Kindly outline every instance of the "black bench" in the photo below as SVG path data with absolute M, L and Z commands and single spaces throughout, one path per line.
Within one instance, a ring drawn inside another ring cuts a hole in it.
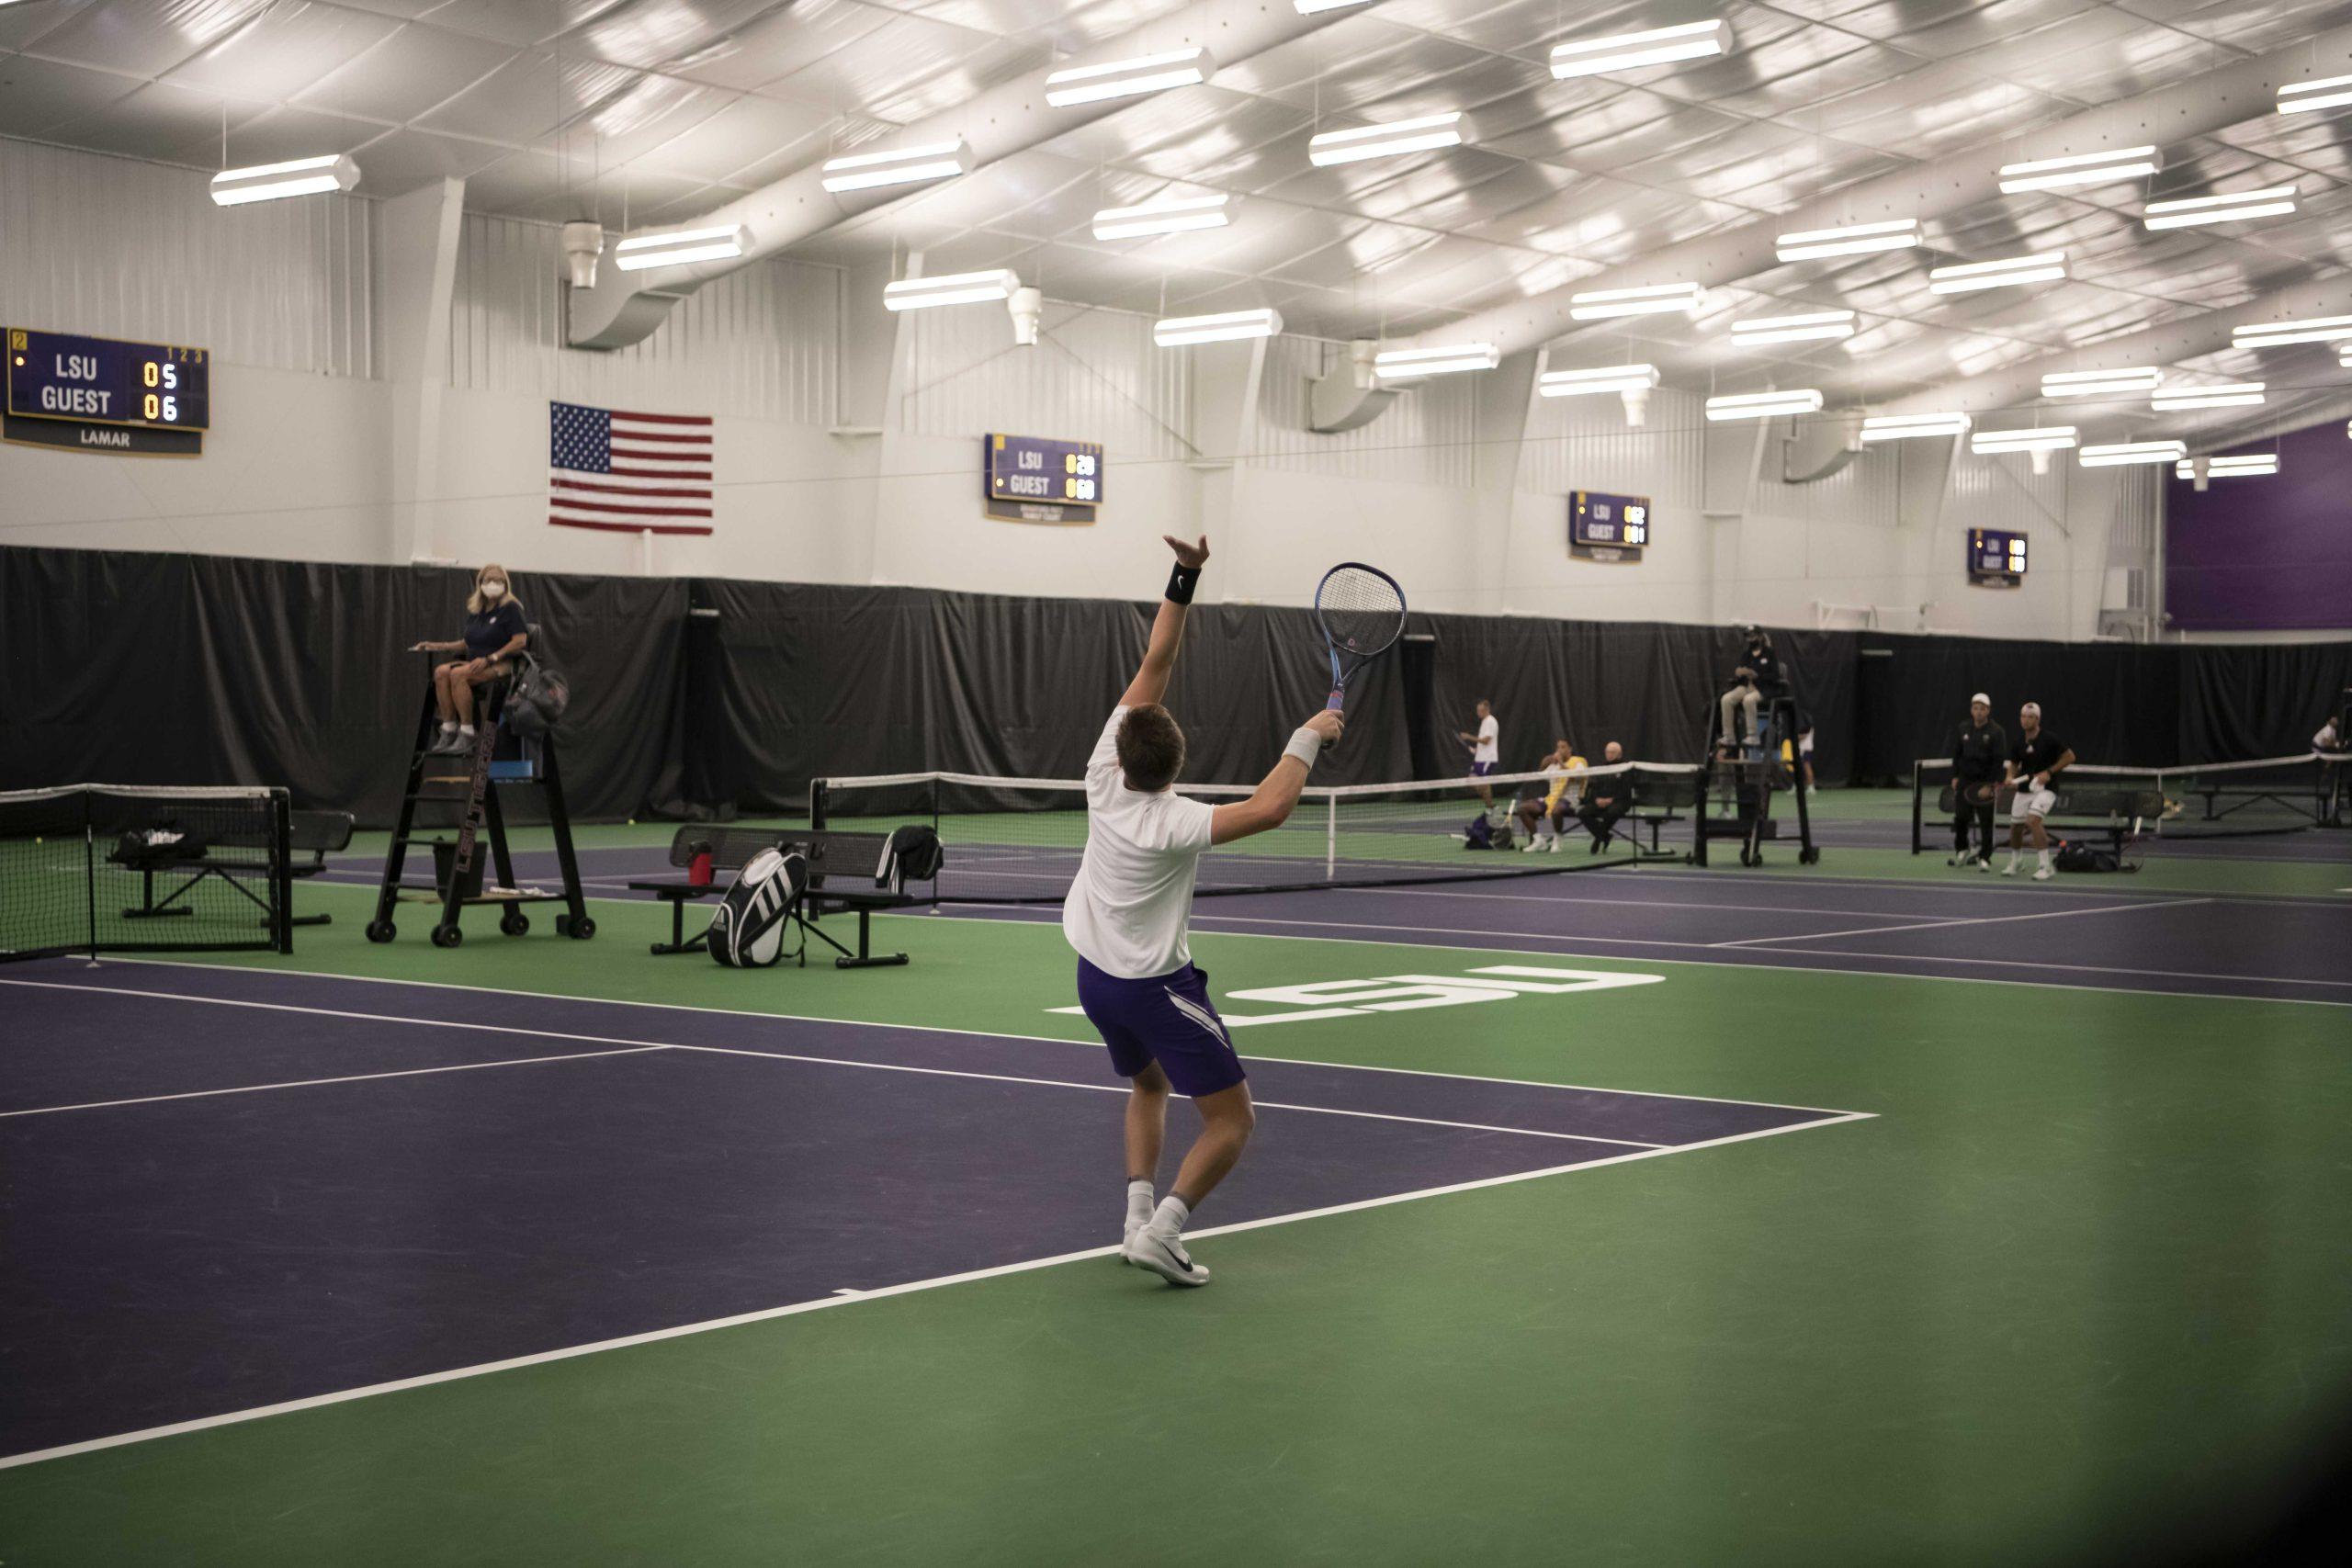
M 2105 840 L 2120 859 L 2130 840 L 2143 836 L 2151 826 L 2163 820 L 2169 808 L 2161 791 L 2146 786 L 2089 783 L 2069 785 L 2063 776 L 2054 783 L 2052 809 L 2042 818 L 2045 831 L 2052 836 L 2078 835 Z M 1995 800 L 1996 836 L 2000 823 L 2011 819 L 2016 789 L 2005 784 L 1998 786 Z M 1953 786 L 1947 783 L 1939 795 L 1939 808 L 1948 818 L 1958 810 Z
M 902 965 L 910 961 L 905 953 L 876 956 L 870 950 L 870 915 L 928 904 L 929 900 L 907 894 L 898 880 L 880 877 L 888 834 L 689 824 L 679 829 L 668 852 L 671 865 L 690 868 L 700 854 L 709 854 L 712 880 L 705 884 L 678 879 L 630 880 L 628 889 L 650 893 L 672 908 L 673 931 L 669 942 L 650 944 L 654 956 L 706 950 L 707 931 L 687 938 L 683 926 L 685 904 L 725 892 L 726 879 L 763 850 L 797 848 L 808 859 L 809 881 L 797 919 L 802 930 L 834 949 L 836 968 Z M 825 914 L 854 913 L 858 922 L 854 953 L 817 925 Z
M 243 878 L 266 880 L 273 873 L 268 839 L 261 835 L 232 834 L 209 838 L 198 855 L 147 854 L 118 847 L 108 853 L 109 862 L 141 874 L 141 903 L 120 911 L 125 919 L 184 917 L 194 914 L 193 907 L 179 902 L 208 878 L 218 878 L 256 905 L 267 924 L 271 902 L 244 884 Z M 318 875 L 326 868 L 325 856 L 346 849 L 354 830 L 354 817 L 347 812 L 294 811 L 288 814 L 289 878 L 303 879 Z M 290 926 L 322 926 L 332 922 L 328 912 L 294 916 L 288 913 Z M 157 898 L 157 876 L 186 878 Z

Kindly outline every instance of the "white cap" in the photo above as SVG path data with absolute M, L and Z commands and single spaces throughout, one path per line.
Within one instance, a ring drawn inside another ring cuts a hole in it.
M 1971 701 L 1972 705 L 1981 703 L 1990 706 L 1991 703 L 1989 696 L 1983 692 L 1973 694 Z

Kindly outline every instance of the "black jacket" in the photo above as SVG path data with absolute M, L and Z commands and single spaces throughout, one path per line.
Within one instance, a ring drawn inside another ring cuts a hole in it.
M 1995 720 L 1980 728 L 1969 722 L 1959 726 L 1947 748 L 1952 761 L 1954 773 L 1965 783 L 1981 783 L 1997 780 L 2002 776 L 2004 761 L 2008 757 L 2009 742 L 2004 728 Z

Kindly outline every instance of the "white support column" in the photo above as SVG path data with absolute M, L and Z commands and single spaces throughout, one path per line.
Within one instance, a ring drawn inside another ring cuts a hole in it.
M 390 385 L 391 510 L 383 557 L 395 564 L 460 551 L 461 541 L 437 538 L 432 514 L 441 490 L 439 440 L 442 398 L 450 376 L 450 312 L 463 205 L 464 181 L 447 177 L 382 204 L 378 216 L 378 299 L 381 301 L 385 369 Z
M 1241 536 L 1236 519 L 1242 515 L 1238 498 L 1243 477 L 1241 461 L 1254 443 L 1269 339 L 1258 338 L 1162 351 L 1189 355 L 1189 408 L 1187 438 L 1195 455 L 1186 462 L 1194 476 L 1193 517 L 1196 532 L 1209 536 L 1226 565 L 1206 581 L 1227 584 L 1250 582 L 1250 541 Z M 1229 596 L 1223 588 L 1211 590 L 1217 598 Z

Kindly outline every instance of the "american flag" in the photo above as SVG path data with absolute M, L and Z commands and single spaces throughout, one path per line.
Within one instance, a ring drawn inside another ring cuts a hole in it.
M 689 535 L 712 534 L 713 423 L 711 417 L 622 412 L 550 401 L 550 524 L 598 529 Z

